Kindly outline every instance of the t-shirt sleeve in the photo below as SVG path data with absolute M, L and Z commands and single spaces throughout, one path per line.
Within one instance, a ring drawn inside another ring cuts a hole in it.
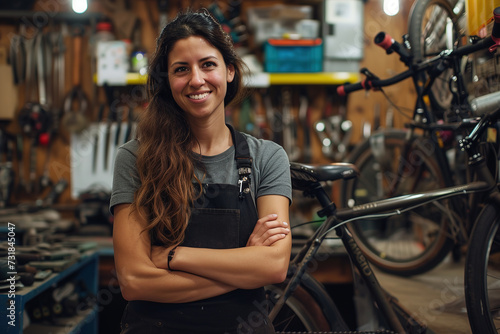
M 289 160 L 285 150 L 280 146 L 273 142 L 267 142 L 260 158 L 260 183 L 257 192 L 257 197 L 265 195 L 281 195 L 287 197 L 292 202 L 292 191 Z
M 132 151 L 122 146 L 119 149 L 115 158 L 113 177 L 112 190 L 109 207 L 111 214 L 114 214 L 114 206 L 126 203 L 132 203 L 134 199 L 134 194 L 139 185 L 140 184 L 136 166 L 136 156 Z

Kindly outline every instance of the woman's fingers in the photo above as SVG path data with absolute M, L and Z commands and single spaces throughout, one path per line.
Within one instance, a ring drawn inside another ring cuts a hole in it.
M 275 242 L 284 238 L 290 232 L 288 224 L 284 222 L 279 221 L 276 214 L 272 214 L 263 217 L 258 220 L 254 229 L 254 230 L 249 239 L 247 246 L 254 246 L 263 245 L 267 246 L 271 245 Z

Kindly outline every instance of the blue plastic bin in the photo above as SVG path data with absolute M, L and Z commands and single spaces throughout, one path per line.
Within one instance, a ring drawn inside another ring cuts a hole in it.
M 288 73 L 321 72 L 323 67 L 323 48 L 322 39 L 316 39 L 285 40 L 279 39 L 269 39 L 265 44 L 265 71 L 273 73 Z

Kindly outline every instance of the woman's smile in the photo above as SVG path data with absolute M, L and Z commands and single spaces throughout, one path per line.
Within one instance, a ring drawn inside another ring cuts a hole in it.
M 197 93 L 188 95 L 189 98 L 195 100 L 202 101 L 200 100 L 205 100 L 210 94 L 210 92 L 206 92 L 202 93 Z

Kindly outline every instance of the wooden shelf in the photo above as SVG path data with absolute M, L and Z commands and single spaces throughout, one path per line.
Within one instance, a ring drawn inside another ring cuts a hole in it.
M 347 83 L 353 83 L 359 81 L 359 73 L 341 72 L 319 72 L 317 73 L 273 73 L 269 74 L 270 78 L 270 84 L 273 85 L 292 85 L 290 84 L 298 85 L 302 84 L 307 85 L 312 85 L 316 84 L 321 85 L 339 85 Z
M 346 83 L 351 83 L 358 82 L 360 78 L 358 73 L 346 72 L 320 72 L 316 73 L 256 73 L 247 78 L 247 85 L 250 87 L 263 88 L 275 85 L 340 85 Z M 138 73 L 127 73 L 125 85 L 142 85 L 147 83 L 147 75 L 141 75 Z

